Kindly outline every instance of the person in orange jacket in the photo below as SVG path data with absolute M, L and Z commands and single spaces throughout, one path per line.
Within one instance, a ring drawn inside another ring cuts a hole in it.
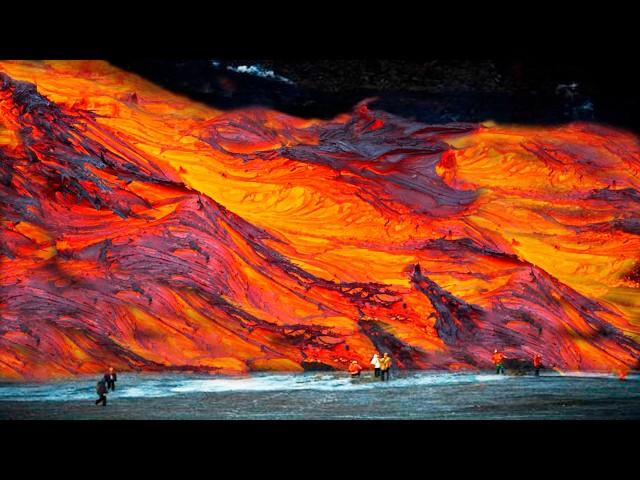
M 492 356 L 492 360 L 496 368 L 496 374 L 504 374 L 504 364 L 503 364 L 505 356 L 502 352 L 500 352 L 496 349 L 494 349 L 494 352 Z
M 533 358 L 533 364 L 535 372 L 535 376 L 539 376 L 539 372 L 541 367 L 541 355 L 537 353 L 536 353 Z
M 362 368 L 356 360 L 353 360 L 350 365 L 349 364 L 348 370 L 351 375 L 352 378 L 359 377 L 362 370 Z

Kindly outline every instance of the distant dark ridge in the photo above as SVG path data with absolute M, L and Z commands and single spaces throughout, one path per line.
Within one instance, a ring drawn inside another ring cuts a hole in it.
M 640 132 L 640 94 L 637 89 L 640 75 L 624 64 L 601 60 L 589 62 L 584 59 L 562 61 L 525 60 L 521 61 L 493 60 L 323 60 L 302 62 L 265 60 L 222 60 L 216 67 L 212 60 L 109 60 L 115 65 L 138 74 L 167 89 L 223 110 L 259 105 L 297 116 L 327 119 L 348 111 L 364 98 L 379 97 L 372 107 L 428 123 L 477 122 L 490 119 L 502 123 L 539 124 L 560 124 L 578 120 L 592 121 Z M 293 84 L 229 70 L 228 67 L 258 65 L 290 80 Z

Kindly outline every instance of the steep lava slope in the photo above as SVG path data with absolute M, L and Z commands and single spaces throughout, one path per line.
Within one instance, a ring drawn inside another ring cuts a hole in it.
M 640 184 L 640 146 L 633 135 L 589 124 L 573 124 L 558 128 L 529 128 L 489 125 L 424 125 L 368 109 L 366 104 L 329 122 L 303 120 L 259 108 L 220 112 L 174 95 L 103 62 L 1 62 L 0 67 L 0 195 L 2 199 L 0 258 L 0 376 L 7 378 L 45 378 L 98 371 L 110 364 L 121 370 L 185 369 L 229 373 L 274 369 L 345 368 L 352 358 L 366 363 L 374 350 L 389 351 L 400 368 L 486 368 L 496 346 L 513 359 L 527 361 L 534 352 L 541 352 L 545 364 L 561 369 L 620 371 L 637 368 L 640 351 Z

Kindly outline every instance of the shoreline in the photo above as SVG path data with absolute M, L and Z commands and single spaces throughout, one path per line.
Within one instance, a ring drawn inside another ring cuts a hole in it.
M 235 373 L 231 372 L 219 373 L 194 370 L 117 370 L 116 373 L 120 376 L 158 377 L 167 376 L 191 376 L 206 379 L 220 379 L 224 380 L 245 379 L 254 377 L 275 376 L 289 376 L 338 375 L 342 378 L 351 379 L 347 370 L 316 371 L 272 370 L 261 370 Z M 82 381 L 91 381 L 102 377 L 103 372 L 83 374 L 45 378 L 33 378 L 17 379 L 0 377 L 0 389 L 3 385 L 42 384 Z M 621 378 L 619 374 L 615 372 L 602 370 L 570 370 L 564 371 L 556 369 L 544 369 L 540 370 L 540 376 L 601 378 Z M 403 369 L 401 370 L 392 370 L 392 377 L 399 374 L 403 376 L 420 374 L 433 375 L 496 375 L 495 369 L 443 370 L 425 370 Z M 524 370 L 512 371 L 506 370 L 504 377 L 533 377 L 533 370 Z M 622 379 L 640 375 L 640 370 L 628 370 Z M 367 378 L 374 375 L 373 370 L 363 370 L 362 378 Z
M 640 376 L 634 375 L 625 383 L 612 376 L 574 372 L 574 376 L 555 374 L 520 377 L 491 374 L 429 373 L 415 371 L 398 375 L 384 382 L 365 377 L 356 381 L 336 373 L 258 375 L 242 378 L 211 378 L 195 375 L 130 375 L 119 380 L 115 391 L 108 394 L 107 406 L 95 405 L 96 396 L 93 382 L 57 382 L 45 384 L 0 385 L 0 419 L 121 420 L 238 420 L 431 419 L 640 419 Z M 383 402 L 384 410 L 379 412 L 370 408 L 376 402 Z

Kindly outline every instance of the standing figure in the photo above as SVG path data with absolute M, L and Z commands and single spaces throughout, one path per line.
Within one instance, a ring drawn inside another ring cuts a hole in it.
M 106 383 L 108 391 L 109 390 L 115 390 L 115 383 L 117 380 L 117 375 L 115 372 L 113 367 L 110 367 L 108 372 L 104 374 L 104 380 Z
M 97 382 L 96 388 L 96 392 L 99 396 L 99 397 L 95 402 L 96 405 L 102 403 L 103 407 L 107 405 L 107 396 L 106 398 L 107 391 L 107 387 L 104 379 L 102 379 Z
M 505 356 L 502 352 L 500 352 L 496 349 L 494 349 L 494 352 L 492 356 L 492 360 L 496 368 L 496 374 L 504 374 L 504 366 L 503 364 Z
M 389 380 L 390 376 L 390 370 L 392 363 L 391 357 L 387 354 L 389 353 L 384 353 L 383 357 L 380 361 L 381 367 L 381 381 L 385 381 L 385 376 L 387 381 Z
M 536 353 L 533 358 L 533 364 L 535 371 L 535 376 L 539 376 L 539 374 L 541 366 L 541 355 L 537 353 Z
M 359 377 L 360 377 L 360 373 L 362 369 L 362 368 L 356 360 L 353 360 L 350 365 L 349 364 L 348 370 L 351 375 L 352 378 Z
M 381 364 L 379 356 L 380 355 L 376 352 L 373 356 L 370 362 L 374 367 L 374 377 L 380 377 L 381 369 Z

